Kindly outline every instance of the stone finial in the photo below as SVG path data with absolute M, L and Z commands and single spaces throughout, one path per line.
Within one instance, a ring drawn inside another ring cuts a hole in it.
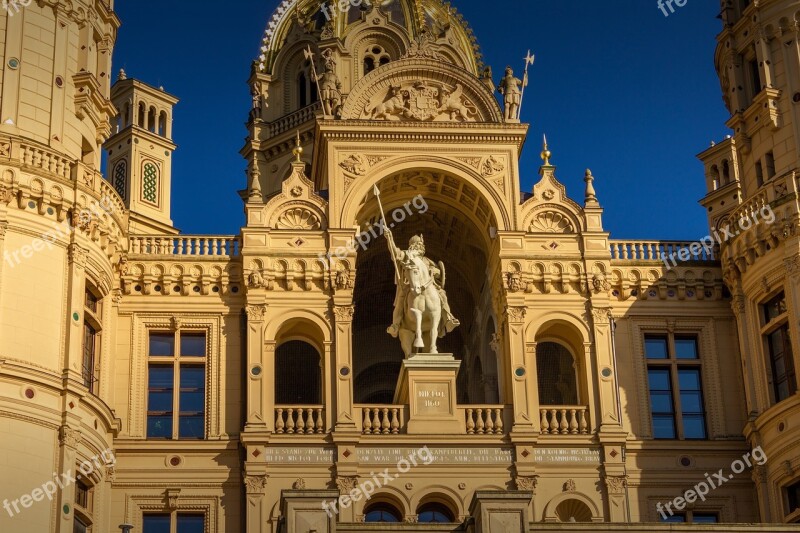
M 551 166 L 550 159 L 552 154 L 548 147 L 547 138 L 546 140 L 546 135 L 543 135 L 543 149 L 540 156 L 544 162 L 544 166 Z
M 301 145 L 301 141 L 300 134 L 299 130 L 297 130 L 296 135 L 295 146 L 292 152 L 295 155 L 297 163 L 301 163 L 301 156 L 303 152 L 303 149 Z
M 119 73 L 118 74 L 118 81 L 126 80 L 127 79 L 127 75 L 124 69 L 120 69 Z
M 586 184 L 585 193 L 585 204 L 593 203 L 597 203 L 596 192 L 593 185 L 594 178 L 590 169 L 586 169 L 585 174 L 584 180 Z

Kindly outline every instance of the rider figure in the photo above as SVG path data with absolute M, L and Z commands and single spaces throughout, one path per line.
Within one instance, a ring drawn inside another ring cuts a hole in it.
M 407 251 L 400 250 L 396 247 L 391 230 L 387 228 L 385 232 L 393 256 L 397 262 L 400 272 L 404 272 L 406 268 L 412 268 L 422 266 L 428 269 L 441 300 L 443 313 L 445 331 L 449 333 L 461 323 L 452 315 L 445 291 L 442 286 L 442 272 L 436 264 L 425 256 L 425 247 L 422 235 L 415 235 L 410 239 Z M 392 325 L 387 328 L 387 332 L 393 337 L 397 337 L 399 332 L 401 323 L 404 317 L 405 302 L 409 289 L 407 280 L 397 280 L 397 290 L 394 304 L 393 319 Z

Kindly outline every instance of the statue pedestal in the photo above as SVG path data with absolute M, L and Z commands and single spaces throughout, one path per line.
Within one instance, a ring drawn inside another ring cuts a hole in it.
M 456 378 L 461 362 L 454 359 L 453 354 L 417 354 L 403 361 L 394 397 L 394 404 L 409 404 L 407 427 L 407 434 L 462 434 L 466 432 L 465 420 L 459 417 L 457 409 Z

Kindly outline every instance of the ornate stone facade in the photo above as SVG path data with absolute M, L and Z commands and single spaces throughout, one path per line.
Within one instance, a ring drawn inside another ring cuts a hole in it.
M 690 510 L 727 523 L 703 531 L 773 531 L 797 517 L 783 496 L 797 481 L 798 394 L 776 401 L 766 336 L 785 330 L 787 351 L 798 367 L 797 138 L 797 0 L 752 3 L 725 9 L 717 63 L 737 134 L 702 154 L 710 191 L 704 201 L 712 229 L 772 207 L 776 222 L 754 225 L 717 250 L 666 269 L 662 257 L 680 246 L 673 242 L 611 240 L 604 228 L 601 202 L 614 186 L 587 169 L 584 190 L 568 195 L 556 172 L 557 151 L 544 146 L 538 182 L 531 191 L 521 191 L 520 152 L 529 132 L 518 116 L 523 81 L 509 71 L 499 81 L 481 61 L 475 38 L 462 16 L 441 0 L 367 1 L 357 15 L 325 19 L 318 0 L 283 0 L 270 19 L 251 76 L 245 175 L 240 187 L 246 217 L 240 235 L 180 235 L 170 220 L 173 95 L 120 73 L 112 87 L 110 56 L 120 22 L 107 2 L 40 0 L 25 7 L 25 16 L 5 16 L 0 136 L 0 256 L 0 312 L 0 500 L 14 501 L 56 474 L 62 476 L 113 450 L 114 461 L 93 467 L 77 490 L 71 485 L 10 520 L 0 511 L 0 530 L 37 532 L 112 531 L 125 522 L 143 532 L 147 516 L 203 515 L 206 532 L 360 531 L 377 516 L 395 518 L 397 531 L 437 517 L 478 532 L 563 531 L 572 522 L 608 522 L 630 531 L 664 531 L 656 506 L 684 493 L 687 485 L 763 446 L 770 460 L 718 489 Z M 387 332 L 399 276 L 389 260 L 385 227 L 403 243 L 422 233 L 428 257 L 448 267 L 439 279 L 460 326 L 439 342 L 454 358 L 408 358 Z M 689 366 L 703 378 L 698 426 L 673 403 L 676 438 L 662 440 L 664 412 L 653 413 L 653 370 L 668 372 L 673 387 Z M 33 66 L 68 88 L 57 102 L 20 80 Z M 746 96 L 743 62 L 755 60 L 764 87 Z M 75 231 L 32 241 L 53 223 L 75 227 Z M 663 358 L 647 357 L 655 345 L 664 347 Z M 100 172 L 102 146 L 108 152 L 106 173 Z

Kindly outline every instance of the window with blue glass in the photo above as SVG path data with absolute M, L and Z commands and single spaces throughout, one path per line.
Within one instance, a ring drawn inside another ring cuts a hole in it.
M 169 332 L 149 332 L 148 398 L 147 419 L 147 439 L 205 439 L 206 369 L 206 357 L 207 353 L 206 332 L 189 331 Z
M 714 512 L 692 511 L 691 509 L 690 511 L 668 515 L 665 518 L 661 516 L 661 522 L 674 523 L 712 524 L 719 522 L 719 515 Z
M 419 523 L 450 523 L 454 522 L 454 518 L 453 514 L 447 506 L 437 503 L 427 503 L 420 506 L 417 511 Z
M 648 382 L 653 432 L 653 437 L 657 439 L 706 439 L 705 407 L 702 385 L 702 370 L 696 334 L 645 334 L 645 356 L 647 360 Z
M 765 342 L 771 370 L 772 399 L 774 403 L 780 402 L 794 395 L 797 390 L 797 381 L 788 323 L 788 310 L 784 293 L 783 291 L 762 305 L 763 319 L 763 324 L 761 332 Z
M 368 506 L 365 510 L 364 522 L 378 522 L 397 523 L 401 522 L 401 514 L 396 508 L 389 504 L 385 503 L 378 503 Z
M 143 516 L 143 533 L 205 533 L 205 515 L 201 514 L 174 512 L 172 513 L 148 513 Z

